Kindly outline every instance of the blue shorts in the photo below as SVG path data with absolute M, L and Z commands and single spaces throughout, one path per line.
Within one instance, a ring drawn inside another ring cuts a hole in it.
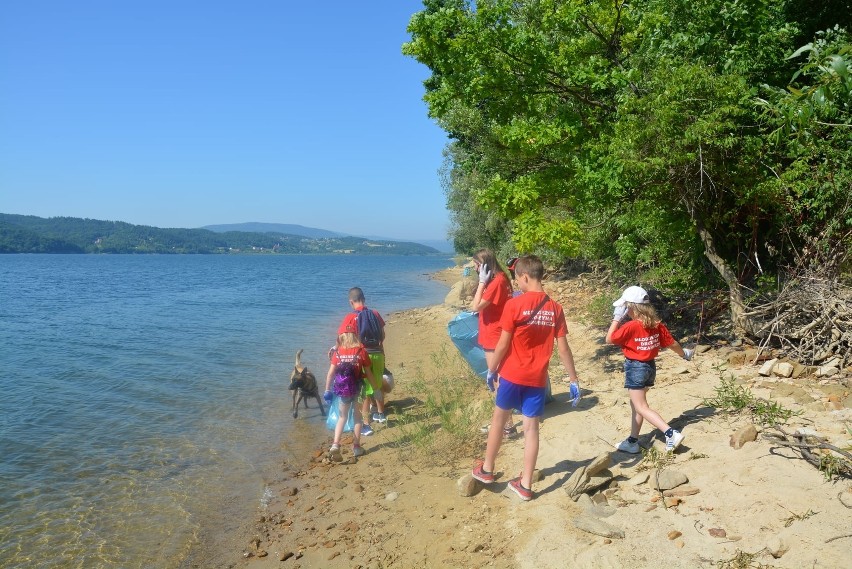
M 500 376 L 495 403 L 500 409 L 507 410 L 519 409 L 524 416 L 532 418 L 543 416 L 545 401 L 546 387 L 533 387 L 516 384 Z
M 629 359 L 625 359 L 624 369 L 625 371 L 625 382 L 624 387 L 628 389 L 643 389 L 651 387 L 655 385 L 656 370 L 655 361 L 644 362 Z

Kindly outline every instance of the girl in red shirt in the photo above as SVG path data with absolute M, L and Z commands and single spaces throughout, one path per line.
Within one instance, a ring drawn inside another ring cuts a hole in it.
M 638 438 L 644 418 L 665 434 L 666 451 L 671 452 L 684 440 L 685 436 L 665 422 L 658 413 L 649 407 L 646 397 L 647 390 L 654 385 L 656 373 L 655 359 L 661 349 L 668 348 L 687 360 L 691 359 L 693 350 L 684 350 L 672 336 L 657 314 L 649 299 L 647 291 L 639 286 L 632 286 L 627 288 L 619 299 L 613 303 L 614 309 L 613 320 L 606 336 L 606 342 L 620 346 L 625 357 L 625 387 L 628 391 L 631 405 L 631 435 L 616 448 L 620 451 L 636 454 L 640 451 Z M 622 326 L 621 321 L 628 315 L 632 319 Z
M 339 417 L 335 428 L 333 443 L 330 449 L 330 455 L 333 460 L 339 462 L 342 458 L 340 447 L 340 443 L 344 428 L 349 414 L 350 406 L 355 405 L 354 415 L 353 456 L 357 457 L 366 453 L 360 445 L 362 422 L 361 412 L 357 402 L 365 374 L 372 384 L 374 379 L 369 355 L 361 343 L 356 333 L 350 332 L 345 332 L 338 335 L 337 346 L 329 352 L 331 363 L 327 374 L 324 398 L 330 405 L 334 393 L 339 396 Z M 344 363 L 347 369 L 352 375 L 348 379 L 354 380 L 352 384 L 342 385 L 340 373 L 344 367 Z
M 500 322 L 504 307 L 508 299 L 512 297 L 512 287 L 507 276 L 491 250 L 484 248 L 476 252 L 472 258 L 479 277 L 479 283 L 470 306 L 471 312 L 477 312 L 479 316 L 478 342 L 484 351 L 488 369 L 496 369 L 496 363 L 494 357 L 494 351 L 500 338 L 502 329 Z M 517 434 L 517 429 L 514 425 L 514 418 L 510 415 L 503 430 L 505 438 Z

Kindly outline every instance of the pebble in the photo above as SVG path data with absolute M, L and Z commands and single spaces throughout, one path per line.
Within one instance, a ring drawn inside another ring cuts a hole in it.
M 673 530 L 668 533 L 668 538 L 669 540 L 673 540 L 678 538 L 682 536 L 682 532 L 675 530 Z
M 387 494 L 386 493 L 385 499 L 388 501 L 394 501 L 398 499 L 399 497 L 399 493 L 397 492 L 391 492 Z
M 708 530 L 709 535 L 713 537 L 720 538 L 724 538 L 728 535 L 727 534 L 725 530 L 721 528 L 712 528 Z

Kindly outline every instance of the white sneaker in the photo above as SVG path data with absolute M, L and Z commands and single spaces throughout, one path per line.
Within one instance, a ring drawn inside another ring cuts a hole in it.
M 640 451 L 640 446 L 637 441 L 632 443 L 627 439 L 626 439 L 620 443 L 617 448 L 618 451 L 624 452 L 632 454 L 638 454 Z
M 671 437 L 666 437 L 666 452 L 672 452 L 681 444 L 685 437 L 681 432 L 677 430 L 673 430 L 673 433 Z
M 335 462 L 342 462 L 342 457 L 341 451 L 339 445 L 333 444 L 331 447 L 329 452 L 331 460 Z

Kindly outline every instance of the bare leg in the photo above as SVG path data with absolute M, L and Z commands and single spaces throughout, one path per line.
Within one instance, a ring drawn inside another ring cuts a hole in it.
M 485 356 L 488 369 L 494 369 L 499 362 L 496 362 L 494 356 L 494 350 L 485 350 Z M 506 422 L 499 428 L 511 429 L 514 425 L 513 417 L 511 409 L 509 410 Z
M 339 417 L 335 427 L 333 444 L 339 445 L 348 416 L 350 407 L 354 403 L 343 403 L 342 400 L 339 404 Z M 356 427 L 358 435 L 360 435 L 360 422 L 356 422 Z M 357 412 L 357 405 L 356 410 Z
M 539 448 L 539 417 L 529 417 L 523 416 L 524 443 L 524 456 L 523 471 L 521 475 L 521 485 L 526 488 L 531 488 L 533 473 L 535 469 Z
M 494 472 L 494 465 L 503 439 L 502 428 L 506 423 L 507 417 L 511 415 L 511 410 L 505 410 L 495 407 L 492 417 L 491 426 L 489 430 L 485 457 L 483 469 L 488 472 Z
M 663 432 L 668 430 L 669 426 L 661 417 L 657 412 L 650 408 L 647 402 L 646 397 L 647 388 L 643 389 L 628 389 L 631 405 L 631 437 L 638 438 L 641 427 L 643 423 L 643 419 L 647 419 L 652 425 Z

